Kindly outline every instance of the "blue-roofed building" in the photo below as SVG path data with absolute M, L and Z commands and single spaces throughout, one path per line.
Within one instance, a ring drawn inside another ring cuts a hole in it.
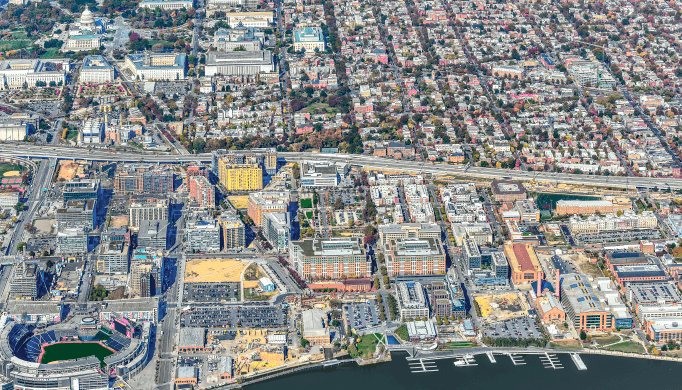
M 125 67 L 132 72 L 136 79 L 143 80 L 178 80 L 186 78 L 187 57 L 185 53 L 145 53 L 141 54 L 131 54 L 126 56 L 125 61 Z
M 114 69 L 102 55 L 93 55 L 85 57 L 78 81 L 82 84 L 87 83 L 104 83 L 113 82 L 115 79 L 115 73 Z
M 326 48 L 324 35 L 321 28 L 317 27 L 305 27 L 301 28 L 297 28 L 294 32 L 294 50 L 297 51 L 304 50 L 310 52 L 314 52 L 315 50 L 324 51 Z

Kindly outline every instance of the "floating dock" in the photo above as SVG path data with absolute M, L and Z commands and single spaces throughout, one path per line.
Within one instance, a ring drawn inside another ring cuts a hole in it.
M 543 355 L 539 356 L 545 368 L 562 369 L 563 369 L 563 367 L 557 355 L 553 354 L 546 353 Z
M 526 364 L 524 360 L 523 361 L 523 357 L 512 353 L 508 354 L 514 365 L 524 365 Z
M 496 361 L 495 359 L 492 351 L 488 351 L 487 353 L 486 351 L 486 354 L 488 357 L 491 363 L 496 363 Z
M 473 355 L 464 355 L 464 356 L 457 357 L 459 358 L 454 362 L 454 365 L 459 367 L 476 366 L 478 365 Z
M 412 373 L 431 372 L 437 372 L 438 369 L 434 361 L 427 360 L 423 359 L 419 359 L 421 360 L 408 362 L 410 369 Z
M 587 370 L 587 368 L 585 364 L 582 360 L 579 354 L 575 353 L 571 353 L 570 355 L 572 359 L 576 365 L 579 371 L 580 370 Z

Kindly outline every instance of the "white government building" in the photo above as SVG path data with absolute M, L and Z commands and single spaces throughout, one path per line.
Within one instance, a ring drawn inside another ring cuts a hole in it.
M 13 89 L 24 88 L 24 84 L 30 87 L 35 86 L 37 82 L 43 82 L 49 85 L 51 81 L 58 85 L 65 83 L 66 74 L 62 60 L 57 60 L 20 59 L 16 60 L 8 60 L 0 61 L 0 89 Z M 68 71 L 68 59 L 66 67 Z
M 158 8 L 165 10 L 177 10 L 184 9 L 188 10 L 194 7 L 194 0 L 144 0 L 139 3 L 138 7 L 141 8 L 155 9 Z
M 272 51 L 242 51 L 220 52 L 209 52 L 207 56 L 205 71 L 205 76 L 210 77 L 217 75 L 235 76 L 250 75 L 257 75 L 261 73 L 269 73 L 276 72 L 277 66 L 273 60 Z
M 85 58 L 80 73 L 78 81 L 82 84 L 89 83 L 102 83 L 113 82 L 115 79 L 115 73 L 114 69 L 102 55 L 92 55 Z
M 101 45 L 101 40 L 100 36 L 96 34 L 97 30 L 92 12 L 86 7 L 82 14 L 79 23 L 79 29 L 74 31 L 69 37 L 61 49 L 62 52 L 73 51 L 87 51 L 97 49 L 99 49 Z
M 148 53 L 142 54 L 130 54 L 125 57 L 125 68 L 129 69 L 133 74 L 133 76 L 142 80 L 178 80 L 186 78 L 186 70 L 187 56 L 183 53 L 154 54 Z

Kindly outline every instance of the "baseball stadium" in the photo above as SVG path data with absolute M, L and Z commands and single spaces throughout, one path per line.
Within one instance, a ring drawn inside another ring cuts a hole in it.
M 47 328 L 37 328 L 18 322 L 10 320 L 6 322 L 0 331 L 0 374 L 5 381 L 12 382 L 15 390 L 57 389 L 62 390 L 107 390 L 116 379 L 128 380 L 144 368 L 150 358 L 148 347 L 150 339 L 150 322 L 139 323 L 117 316 L 111 320 L 98 323 L 93 317 L 86 317 L 76 326 L 55 325 Z

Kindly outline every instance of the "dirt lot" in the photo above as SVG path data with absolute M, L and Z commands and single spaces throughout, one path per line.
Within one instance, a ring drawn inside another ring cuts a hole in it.
M 595 278 L 604 276 L 599 268 L 596 263 L 590 263 L 589 258 L 582 253 L 579 254 L 571 255 L 570 258 L 575 264 L 582 272 Z
M 247 195 L 236 195 L 232 196 L 228 196 L 228 199 L 233 206 L 238 209 L 246 209 L 247 207 L 247 203 L 249 196 Z
M 52 232 L 52 226 L 57 222 L 53 219 L 37 219 L 39 220 L 35 220 L 34 225 L 40 234 L 41 233 L 48 234 Z
M 482 317 L 488 320 L 503 320 L 509 318 L 521 316 L 526 314 L 526 309 L 524 304 L 518 295 L 513 293 L 509 293 L 507 294 L 482 294 L 474 296 L 475 301 L 478 303 Z
M 114 228 L 118 228 L 126 226 L 129 224 L 128 217 L 122 216 L 124 217 L 119 216 L 117 217 L 112 217 L 110 221 L 110 227 Z
M 79 165 L 72 161 L 61 161 L 59 164 L 59 173 L 57 179 L 59 181 L 66 181 L 74 179 L 77 173 Z
M 237 260 L 225 259 L 195 259 L 187 262 L 185 272 L 185 282 L 212 282 L 235 281 L 240 281 L 241 274 L 248 263 Z

